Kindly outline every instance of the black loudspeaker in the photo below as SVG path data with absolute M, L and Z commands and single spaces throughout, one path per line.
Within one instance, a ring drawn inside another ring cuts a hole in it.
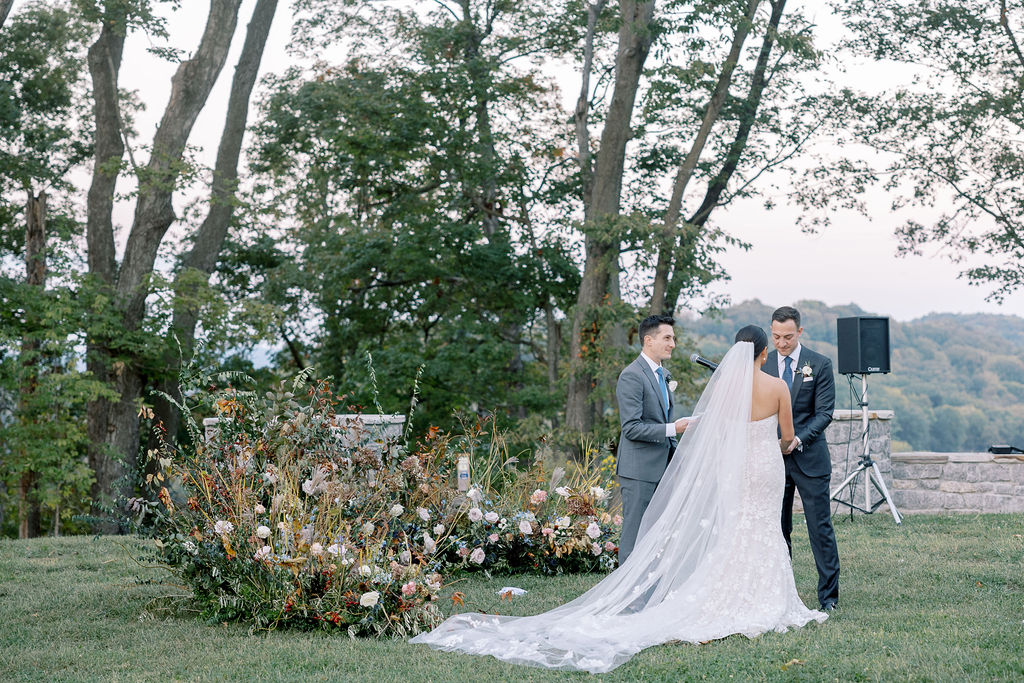
M 889 317 L 874 317 L 860 316 L 837 319 L 838 367 L 839 374 L 857 374 L 890 373 Z

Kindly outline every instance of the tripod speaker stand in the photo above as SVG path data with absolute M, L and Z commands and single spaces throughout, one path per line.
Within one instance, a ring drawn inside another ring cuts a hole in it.
M 883 502 L 887 503 L 896 524 L 901 525 L 902 518 L 886 487 L 877 464 L 871 459 L 869 445 L 869 418 L 867 392 L 867 374 L 862 374 L 862 390 L 860 400 L 862 415 L 862 453 L 856 469 L 832 492 L 830 499 L 866 514 L 872 514 Z M 856 480 L 863 474 L 864 496 L 864 504 L 862 508 L 855 504 Z M 846 487 L 851 487 L 850 500 L 846 502 L 839 497 Z M 883 498 L 871 503 L 871 492 L 872 485 Z

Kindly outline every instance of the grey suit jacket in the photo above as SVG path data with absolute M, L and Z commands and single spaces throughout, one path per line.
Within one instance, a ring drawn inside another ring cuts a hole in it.
M 651 482 L 659 482 L 667 466 L 669 453 L 676 445 L 676 439 L 666 437 L 666 425 L 673 413 L 675 399 L 669 391 L 668 419 L 657 377 L 645 360 L 639 357 L 621 372 L 617 382 L 616 393 L 619 410 L 621 433 L 617 453 L 616 474 L 628 478 Z
M 801 439 L 802 449 L 793 451 L 788 457 L 805 475 L 815 477 L 831 474 L 831 459 L 824 431 L 833 419 L 835 403 L 835 387 L 831 361 L 826 357 L 802 346 L 799 361 L 799 367 L 794 369 L 795 375 L 790 391 L 793 410 L 794 433 Z M 762 370 L 768 374 L 778 378 L 778 351 L 769 352 Z M 805 365 L 811 368 L 809 376 L 805 376 L 801 371 Z

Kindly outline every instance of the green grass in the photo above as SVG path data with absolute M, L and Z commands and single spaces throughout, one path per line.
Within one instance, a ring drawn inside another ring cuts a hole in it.
M 881 514 L 866 518 L 836 518 L 842 565 L 841 610 L 822 625 L 751 640 L 738 636 L 700 646 L 668 645 L 649 649 L 607 676 L 611 680 L 696 680 L 979 681 L 1024 679 L 1024 515 L 909 517 L 901 528 Z M 246 625 L 206 625 L 184 614 L 169 615 L 153 607 L 164 603 L 157 598 L 182 592 L 164 583 L 164 572 L 139 569 L 119 544 L 124 542 L 136 555 L 143 543 L 135 539 L 76 538 L 0 541 L 0 680 L 291 680 L 440 681 L 584 679 L 589 675 L 517 667 L 486 658 L 441 653 L 401 641 L 353 641 L 344 636 L 286 631 L 251 635 Z M 571 599 L 599 578 L 475 577 L 457 585 L 467 596 L 467 607 L 516 614 L 534 614 Z M 806 603 L 813 605 L 816 576 L 804 533 L 795 546 L 796 583 Z M 531 592 L 511 603 L 498 601 L 494 591 L 505 585 L 518 585 Z

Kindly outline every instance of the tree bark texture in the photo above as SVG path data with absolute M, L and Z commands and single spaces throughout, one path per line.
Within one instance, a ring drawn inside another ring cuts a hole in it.
M 654 37 L 654 1 L 620 0 L 621 23 L 617 53 L 613 93 L 602 134 L 594 170 L 593 189 L 589 202 L 591 214 L 586 226 L 584 271 L 574 312 L 570 343 L 570 363 L 566 409 L 566 425 L 574 432 L 587 433 L 594 427 L 595 419 L 591 395 L 596 380 L 585 366 L 585 355 L 593 353 L 600 334 L 600 326 L 595 311 L 607 298 L 610 275 L 615 271 L 618 254 L 618 240 L 610 235 L 607 223 L 618 215 L 627 141 L 632 137 L 631 119 L 640 77 Z
M 203 283 L 207 282 L 217 263 L 228 233 L 236 203 L 239 160 L 248 117 L 250 97 L 256 81 L 265 47 L 279 0 L 257 0 L 239 59 L 234 70 L 225 123 L 216 158 L 208 213 L 196 233 L 192 248 L 182 257 L 181 268 L 175 278 L 172 329 L 180 344 L 182 357 L 190 358 L 193 350 L 199 311 L 192 303 L 200 284 L 199 278 L 185 276 L 189 273 L 200 275 Z M 158 396 L 154 401 L 155 417 L 165 426 L 169 438 L 173 438 L 179 428 L 180 416 L 174 406 Z M 180 400 L 176 371 L 160 387 L 169 395 Z M 179 368 L 180 358 L 175 350 L 168 360 L 168 368 Z
M 88 201 L 88 238 L 90 274 L 109 286 L 119 325 L 126 332 L 138 330 L 144 318 L 149 279 L 162 238 L 175 218 L 172 197 L 183 152 L 196 118 L 201 111 L 224 64 L 237 21 L 240 0 L 211 0 L 207 23 L 194 57 L 181 63 L 172 80 L 171 96 L 153 140 L 149 164 L 139 171 L 139 188 L 135 214 L 121 266 L 116 267 L 111 212 L 118 165 L 124 150 L 118 105 L 117 82 L 124 42 L 124 17 L 105 17 L 99 37 L 88 53 L 96 106 L 96 164 Z M 127 490 L 126 472 L 132 472 L 139 445 L 138 406 L 145 380 L 129 353 L 115 357 L 116 338 L 93 340 L 90 345 L 89 370 L 119 394 L 118 401 L 98 400 L 88 405 L 89 460 L 96 477 L 92 498 L 101 509 L 107 508 Z M 119 530 L 113 521 L 100 527 L 107 533 Z
M 665 297 L 677 238 L 677 228 L 682 207 L 683 196 L 715 123 L 719 119 L 742 49 L 753 23 L 760 0 L 749 0 L 745 14 L 737 24 L 730 50 L 724 63 L 715 87 L 705 109 L 701 124 L 688 152 L 677 172 L 663 224 L 649 310 L 650 314 L 672 314 Z
M 35 196 L 30 190 L 26 210 L 26 237 L 25 241 L 26 283 L 31 287 L 38 287 L 41 293 L 45 289 L 46 269 L 46 243 L 45 232 L 46 210 L 46 195 L 44 191 Z M 19 484 L 19 538 L 33 538 L 41 535 L 41 513 L 38 495 L 38 473 L 28 467 L 22 474 Z M 31 398 L 37 389 L 37 376 L 42 371 L 39 355 L 40 345 L 34 335 L 38 331 L 39 321 L 34 319 L 26 320 L 26 330 L 21 349 L 22 364 L 25 370 L 26 384 L 21 387 L 23 408 L 31 403 Z M 23 420 L 38 419 L 21 410 Z M 23 453 L 23 462 L 29 462 L 29 454 Z

